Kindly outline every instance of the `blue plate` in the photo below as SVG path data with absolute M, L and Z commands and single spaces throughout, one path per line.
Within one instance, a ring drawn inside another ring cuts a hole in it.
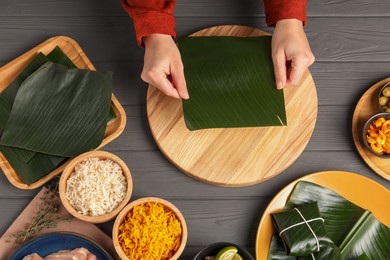
M 61 250 L 74 250 L 72 249 L 83 247 L 87 249 L 96 256 L 98 260 L 113 260 L 113 258 L 100 246 L 94 242 L 87 238 L 78 234 L 72 233 L 52 233 L 46 234 L 36 238 L 24 245 L 19 249 L 13 253 L 9 260 L 20 260 L 27 255 L 35 253 L 43 257 Z

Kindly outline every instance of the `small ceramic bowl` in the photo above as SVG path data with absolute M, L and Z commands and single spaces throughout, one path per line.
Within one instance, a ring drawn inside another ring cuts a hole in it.
M 147 203 L 148 202 L 154 202 L 159 204 L 170 210 L 175 214 L 181 225 L 182 232 L 181 237 L 180 245 L 178 249 L 170 259 L 171 260 L 175 260 L 179 258 L 183 251 L 185 247 L 187 240 L 188 233 L 186 223 L 184 218 L 180 211 L 172 204 L 169 202 L 160 198 L 150 197 L 145 197 L 147 198 L 142 198 L 134 201 L 127 205 L 119 214 L 114 222 L 112 234 L 113 242 L 116 251 L 122 260 L 129 259 L 127 255 L 123 251 L 118 239 L 119 231 L 119 227 L 123 222 L 128 214 L 135 206 Z
M 390 87 L 390 82 L 389 82 L 384 85 L 383 86 L 380 91 L 379 94 L 378 98 L 378 102 L 380 110 L 380 111 L 385 112 L 390 112 L 390 98 L 389 93 L 387 93 L 388 97 L 387 95 L 388 101 L 389 99 L 387 106 L 386 104 L 388 110 L 387 111 L 384 109 L 383 108 L 379 102 L 380 99 L 383 95 L 384 97 L 383 91 L 385 88 Z
M 238 254 L 245 260 L 255 260 L 255 258 L 246 250 L 242 247 L 236 244 L 228 242 L 218 242 L 207 246 L 200 251 L 194 258 L 194 260 L 204 260 L 206 256 L 216 256 L 221 249 L 228 246 L 233 246 L 237 248 L 238 250 Z
M 366 138 L 369 127 L 374 121 L 381 117 L 385 118 L 385 120 L 389 120 L 390 118 L 390 113 L 382 112 L 384 113 L 379 113 L 374 115 L 368 119 L 364 125 L 362 133 L 362 138 L 364 146 L 373 154 L 379 157 L 384 158 L 390 158 L 390 154 L 386 154 L 380 155 L 382 154 L 378 154 L 372 150 L 369 143 L 367 142 L 367 138 Z
M 93 223 L 101 223 L 106 222 L 112 219 L 126 206 L 130 199 L 132 192 L 133 183 L 132 182 L 132 177 L 130 171 L 127 166 L 120 158 L 113 154 L 108 152 L 102 151 L 92 151 L 80 155 L 74 158 L 65 168 L 61 176 L 59 184 L 59 192 L 60 198 L 65 208 L 75 217 L 81 220 Z M 120 204 L 113 210 L 103 215 L 97 216 L 91 216 L 80 213 L 74 208 L 66 197 L 67 181 L 71 175 L 74 171 L 76 165 L 89 158 L 97 158 L 101 160 L 105 160 L 108 159 L 116 163 L 121 167 L 123 175 L 124 175 L 127 181 L 127 187 L 126 194 L 124 198 Z

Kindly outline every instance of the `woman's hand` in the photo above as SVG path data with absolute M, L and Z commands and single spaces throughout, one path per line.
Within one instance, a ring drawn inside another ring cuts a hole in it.
M 311 50 L 305 33 L 303 29 L 303 25 L 302 21 L 295 19 L 285 19 L 277 22 L 272 39 L 272 57 L 274 66 L 276 85 L 278 89 L 282 89 L 287 85 L 299 85 L 302 77 L 306 69 L 313 64 L 315 58 Z
M 170 35 L 158 34 L 153 34 L 143 38 L 145 48 L 144 65 L 141 77 L 144 81 L 156 87 L 170 97 L 188 99 L 189 97 L 186 85 L 184 74 L 183 66 L 180 53 L 175 43 Z

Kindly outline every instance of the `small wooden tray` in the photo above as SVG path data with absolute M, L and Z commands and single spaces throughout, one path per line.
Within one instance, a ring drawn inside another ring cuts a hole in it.
M 35 57 L 40 52 L 46 54 L 50 53 L 58 45 L 62 50 L 73 62 L 78 68 L 83 69 L 96 70 L 81 48 L 73 39 L 63 36 L 58 36 L 49 39 L 21 56 L 11 62 L 0 68 L 0 92 L 2 92 L 20 73 Z M 51 173 L 30 185 L 25 184 L 19 177 L 2 153 L 0 153 L 0 166 L 9 181 L 17 188 L 29 190 L 37 188 L 41 186 L 55 176 L 61 173 L 66 166 L 71 161 L 69 160 L 61 166 L 53 171 Z M 126 124 L 126 115 L 124 110 L 114 95 L 112 95 L 112 106 L 115 113 L 116 117 L 107 127 L 103 141 L 97 149 L 99 149 L 115 139 L 123 132 Z
M 255 184 L 275 176 L 283 171 L 297 159 L 306 146 L 314 129 L 317 116 L 317 95 L 314 82 L 308 70 L 302 80 L 301 86 L 284 90 L 288 126 L 282 127 L 263 127 L 212 129 L 189 131 L 185 125 L 184 120 L 181 100 L 170 98 L 152 86 L 149 87 L 147 97 L 147 112 L 150 128 L 156 142 L 163 154 L 177 167 L 185 173 L 199 180 L 215 185 L 235 187 Z M 200 31 L 190 36 L 240 36 L 244 37 L 269 35 L 269 34 L 254 28 L 243 26 L 217 26 Z
M 384 178 L 390 181 L 390 159 L 384 158 L 379 157 L 373 154 L 363 145 L 362 134 L 363 128 L 366 121 L 372 116 L 377 113 L 381 112 L 379 105 L 379 93 L 381 89 L 386 83 L 390 82 L 390 78 L 386 78 L 369 88 L 362 96 L 358 102 L 355 109 L 352 120 L 352 133 L 354 142 L 358 152 L 362 158 L 368 165 L 372 170 Z

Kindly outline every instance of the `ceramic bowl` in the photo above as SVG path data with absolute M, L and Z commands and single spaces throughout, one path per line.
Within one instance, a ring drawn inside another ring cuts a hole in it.
M 186 223 L 184 218 L 180 211 L 171 203 L 167 201 L 160 198 L 152 197 L 145 197 L 147 198 L 142 198 L 134 201 L 129 204 L 120 212 L 115 221 L 113 227 L 112 235 L 113 241 L 114 246 L 117 253 L 122 260 L 129 259 L 122 249 L 118 239 L 119 230 L 119 226 L 123 223 L 127 215 L 135 206 L 147 203 L 148 202 L 154 202 L 159 204 L 172 211 L 180 222 L 182 231 L 182 235 L 180 245 L 178 249 L 175 253 L 169 260 L 174 260 L 179 259 L 179 257 L 182 253 L 185 247 L 187 240 L 188 233 Z
M 362 133 L 362 137 L 363 143 L 366 149 L 367 149 L 373 154 L 379 157 L 384 158 L 390 158 L 390 154 L 384 154 L 382 155 L 375 152 L 374 152 L 367 141 L 366 135 L 370 125 L 376 120 L 381 117 L 386 118 L 384 119 L 389 120 L 390 118 L 390 113 L 382 112 L 384 113 L 379 113 L 374 115 L 368 119 L 364 125 Z
M 221 249 L 228 246 L 233 246 L 237 248 L 238 250 L 238 254 L 245 260 L 255 260 L 255 258 L 245 249 L 241 246 L 233 243 L 227 242 L 218 242 L 209 245 L 202 249 L 194 258 L 194 260 L 204 260 L 206 256 L 216 256 Z
M 111 153 L 103 151 L 92 151 L 80 155 L 76 157 L 67 165 L 62 174 L 60 179 L 59 188 L 59 192 L 60 198 L 65 208 L 75 217 L 81 220 L 93 223 L 101 223 L 106 222 L 112 219 L 126 206 L 130 199 L 132 192 L 132 186 L 133 186 L 131 173 L 126 164 L 117 156 Z M 67 181 L 71 175 L 74 171 L 75 166 L 83 161 L 89 158 L 97 158 L 103 160 L 108 159 L 118 164 L 121 168 L 124 175 L 127 180 L 127 189 L 126 194 L 124 198 L 120 204 L 113 210 L 103 215 L 97 216 L 91 216 L 80 213 L 74 208 L 66 197 Z

